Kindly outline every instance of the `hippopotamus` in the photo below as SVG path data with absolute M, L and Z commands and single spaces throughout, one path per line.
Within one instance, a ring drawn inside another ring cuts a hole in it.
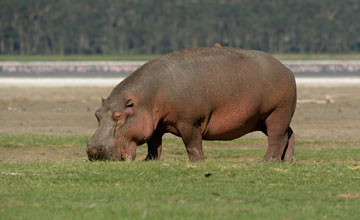
M 268 138 L 268 145 L 264 160 L 283 161 L 291 161 L 293 157 L 295 136 L 290 124 L 296 105 L 296 85 L 293 73 L 279 61 L 264 52 L 225 47 L 183 49 L 164 55 L 146 63 L 131 74 L 117 85 L 111 92 L 108 98 L 103 99 L 102 107 L 95 112 L 99 125 L 87 146 L 87 153 L 90 160 L 134 160 L 136 156 L 136 146 L 147 143 L 148 153 L 145 160 L 156 160 L 160 158 L 162 149 L 162 138 L 165 133 L 170 133 L 182 138 L 190 161 L 204 161 L 204 155 L 202 145 L 202 140 L 232 140 L 254 131 L 262 131 Z

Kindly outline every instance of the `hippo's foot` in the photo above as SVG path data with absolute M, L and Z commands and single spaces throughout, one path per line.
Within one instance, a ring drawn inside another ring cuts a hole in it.
M 293 160 L 294 150 L 295 137 L 294 133 L 290 127 L 289 126 L 287 130 L 283 135 L 275 136 L 268 136 L 268 140 L 269 144 L 267 151 L 264 157 L 264 161 L 269 161 L 269 160 L 281 162 L 279 161 L 285 161 L 290 162 Z
M 204 161 L 204 157 L 203 154 L 189 154 L 189 161 L 192 162 L 200 162 Z
M 161 158 L 157 155 L 155 155 L 150 152 L 149 152 L 146 157 L 145 160 L 146 161 L 157 160 Z

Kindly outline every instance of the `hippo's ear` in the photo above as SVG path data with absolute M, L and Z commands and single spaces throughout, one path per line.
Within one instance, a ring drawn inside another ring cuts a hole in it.
M 105 99 L 103 97 L 102 100 L 102 106 L 104 103 Z
M 126 103 L 126 107 L 133 107 L 134 105 L 134 103 L 132 99 L 129 99 Z
M 138 96 L 133 94 L 129 92 L 126 92 L 124 97 L 126 101 L 125 102 L 125 108 L 133 107 L 138 104 Z

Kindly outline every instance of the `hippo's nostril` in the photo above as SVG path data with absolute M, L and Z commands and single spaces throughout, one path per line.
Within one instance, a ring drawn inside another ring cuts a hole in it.
M 102 152 L 103 148 L 103 146 L 101 144 L 99 147 L 99 152 Z
M 97 149 L 93 147 L 93 148 L 88 149 L 88 154 L 89 158 L 96 159 L 98 154 L 98 150 Z

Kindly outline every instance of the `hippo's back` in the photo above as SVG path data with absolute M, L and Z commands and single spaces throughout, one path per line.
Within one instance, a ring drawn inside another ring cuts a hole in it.
M 224 47 L 214 47 L 210 48 L 186 49 L 167 54 L 149 63 L 147 68 L 152 70 L 147 71 L 151 77 L 151 81 L 155 83 L 169 94 L 173 98 L 184 99 L 199 100 L 200 104 L 211 103 L 209 100 L 221 102 L 218 104 L 236 99 L 244 99 L 251 98 L 256 102 L 268 95 L 275 95 L 282 92 L 278 90 L 283 90 L 284 95 L 292 95 L 295 91 L 295 82 L 294 77 L 291 71 L 278 61 L 269 55 L 260 51 L 246 50 Z M 199 99 L 203 100 L 202 103 Z

